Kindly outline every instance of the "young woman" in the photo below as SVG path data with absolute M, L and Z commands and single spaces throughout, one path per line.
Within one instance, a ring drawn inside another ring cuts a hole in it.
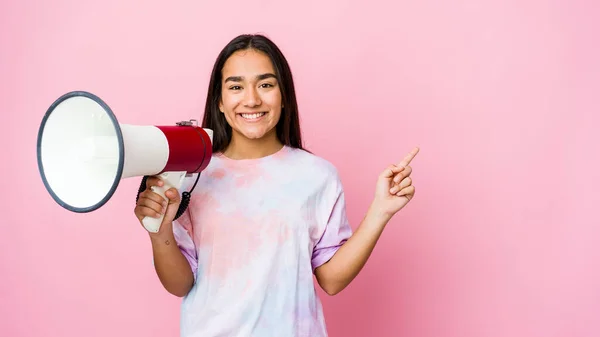
M 139 220 L 163 212 L 165 217 L 159 233 L 150 234 L 156 271 L 164 287 L 172 294 L 184 297 L 181 310 L 181 336 L 216 337 L 257 336 L 262 337 L 327 336 L 322 309 L 313 281 L 313 274 L 320 286 L 329 296 L 339 293 L 354 279 L 366 262 L 384 228 L 393 215 L 410 201 L 416 191 L 410 179 L 410 163 L 418 151 L 417 147 L 399 163 L 386 168 L 378 178 L 372 202 L 358 229 L 353 234 L 346 215 L 344 193 L 336 168 L 327 161 L 303 149 L 293 79 L 288 63 L 276 45 L 266 37 L 259 35 L 241 35 L 232 40 L 218 56 L 211 77 L 202 127 L 213 129 L 214 155 L 210 164 L 202 174 L 186 211 L 174 221 L 180 202 L 179 190 L 168 190 L 166 201 L 150 190 L 150 186 L 163 184 L 157 177 L 147 178 L 147 189 L 139 195 L 135 213 Z

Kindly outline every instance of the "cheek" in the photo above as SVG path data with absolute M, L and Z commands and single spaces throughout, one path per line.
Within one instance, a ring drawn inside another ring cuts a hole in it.
M 235 95 L 225 92 L 224 92 L 221 97 L 222 97 L 221 100 L 223 108 L 225 112 L 229 111 L 237 105 L 238 105 L 240 100 L 239 95 Z
M 267 93 L 263 98 L 263 102 L 267 104 L 268 104 L 271 110 L 276 111 L 280 111 L 282 106 L 282 99 L 280 93 L 274 92 L 272 93 Z

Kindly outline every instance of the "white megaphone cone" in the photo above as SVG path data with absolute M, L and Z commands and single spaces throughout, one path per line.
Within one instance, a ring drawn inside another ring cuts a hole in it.
M 153 187 L 154 191 L 164 197 L 164 192 L 172 187 L 180 189 L 186 175 L 198 174 L 208 166 L 212 156 L 212 130 L 199 127 L 189 122 L 181 122 L 174 126 L 135 125 L 119 124 L 111 109 L 98 97 L 85 91 L 74 91 L 61 96 L 50 106 L 43 119 L 38 133 L 37 148 L 38 167 L 45 187 L 56 202 L 67 210 L 80 213 L 93 211 L 103 206 L 113 195 L 121 179 L 137 176 L 160 175 L 165 184 L 161 187 Z M 158 232 L 164 216 L 159 218 L 147 217 L 141 222 L 149 232 Z

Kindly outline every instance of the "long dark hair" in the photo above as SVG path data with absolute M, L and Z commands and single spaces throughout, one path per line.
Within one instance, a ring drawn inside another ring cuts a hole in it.
M 302 142 L 297 103 L 293 79 L 289 64 L 279 48 L 268 38 L 262 35 L 254 34 L 244 34 L 236 37 L 227 44 L 219 54 L 213 67 L 208 89 L 204 115 L 202 123 L 203 128 L 213 129 L 213 153 L 223 152 L 229 144 L 232 134 L 232 129 L 219 109 L 219 104 L 221 97 L 222 68 L 229 57 L 235 52 L 239 50 L 253 49 L 258 50 L 266 54 L 272 62 L 281 92 L 283 105 L 281 116 L 276 128 L 276 133 L 280 142 L 291 147 L 305 150 Z

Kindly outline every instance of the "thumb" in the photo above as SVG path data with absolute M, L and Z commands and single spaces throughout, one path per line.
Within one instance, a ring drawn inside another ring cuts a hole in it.
M 168 223 L 172 222 L 176 215 L 180 205 L 181 199 L 179 192 L 174 188 L 170 188 L 169 190 L 165 191 L 165 195 L 167 199 L 168 203 L 165 213 L 163 223 Z
M 381 178 L 387 179 L 391 179 L 394 175 L 400 172 L 405 168 L 401 166 L 397 166 L 392 164 L 393 165 L 388 166 L 381 174 Z

